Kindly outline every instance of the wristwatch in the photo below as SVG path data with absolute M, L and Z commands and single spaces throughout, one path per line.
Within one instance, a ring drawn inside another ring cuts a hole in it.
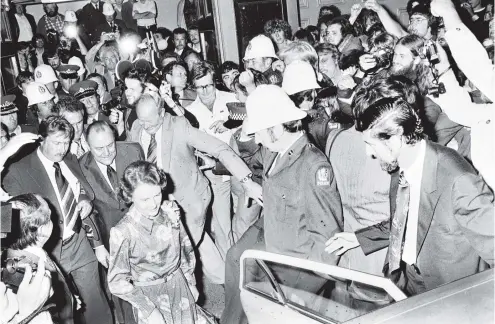
M 239 181 L 243 184 L 250 180 L 252 180 L 252 178 L 253 174 L 251 173 L 250 173 Z

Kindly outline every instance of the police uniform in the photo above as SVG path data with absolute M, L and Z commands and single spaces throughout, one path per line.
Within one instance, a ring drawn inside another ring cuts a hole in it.
M 70 95 L 74 96 L 78 100 L 88 97 L 97 95 L 97 89 L 98 85 L 96 81 L 90 80 L 85 80 L 77 83 L 71 86 L 69 90 Z M 110 125 L 115 125 L 110 122 L 109 117 L 99 110 L 97 114 L 92 120 L 88 120 L 92 117 L 86 115 L 87 119 L 85 123 L 85 128 L 93 122 L 99 120 L 106 121 Z
M 18 113 L 18 109 L 15 104 L 16 96 L 14 95 L 6 95 L 1 98 L 0 115 L 2 119 L 9 115 Z M 37 134 L 37 128 L 31 125 L 20 125 L 18 120 L 17 126 L 14 130 L 9 132 L 9 135 L 12 137 L 24 132 L 29 132 Z
M 80 68 L 79 66 L 75 65 L 62 65 L 57 68 L 57 72 L 58 72 L 60 78 L 67 79 L 77 79 L 78 77 L 78 73 L 77 73 Z M 59 99 L 70 96 L 68 92 L 67 92 L 60 86 L 57 90 L 57 94 L 59 98 Z

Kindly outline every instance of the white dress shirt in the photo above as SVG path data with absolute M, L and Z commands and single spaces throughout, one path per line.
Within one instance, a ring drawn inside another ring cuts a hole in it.
M 19 36 L 18 41 L 21 42 L 31 42 L 33 35 L 30 23 L 25 15 L 21 15 L 15 14 L 15 17 L 17 21 L 19 28 Z
M 110 186 L 110 187 L 114 189 L 115 193 L 118 188 L 113 188 L 113 186 L 108 177 L 107 172 L 107 165 L 102 164 L 99 162 L 95 160 L 96 163 L 98 167 L 103 175 L 104 178 Z M 110 166 L 112 167 L 115 172 L 116 172 L 116 167 L 115 158 L 114 160 Z
M 423 167 L 425 158 L 426 144 L 425 140 L 422 140 L 419 144 L 419 149 L 417 157 L 410 167 L 400 171 L 404 171 L 404 176 L 409 185 L 410 194 L 408 214 L 402 256 L 403 261 L 411 265 L 416 264 L 417 250 L 416 252 L 418 231 L 419 211 L 421 187 L 423 171 Z
M 163 123 L 155 134 L 155 138 L 157 145 L 157 152 L 156 150 L 157 158 L 156 163 L 159 168 L 163 168 L 162 151 L 162 133 Z M 151 135 L 149 134 L 143 129 L 142 133 L 141 134 L 140 143 L 144 151 L 146 157 L 147 159 L 148 150 L 151 140 Z
M 148 0 L 143 3 L 139 0 L 133 4 L 133 12 L 136 11 L 139 13 L 151 12 L 155 14 L 156 17 L 156 8 L 155 1 L 151 0 Z M 138 19 L 137 20 L 137 25 L 143 27 L 151 26 L 156 24 L 156 18 L 140 18 Z
M 232 135 L 237 129 L 228 130 L 222 133 L 215 133 L 209 128 L 213 123 L 219 120 L 226 121 L 228 120 L 229 112 L 226 103 L 233 102 L 238 102 L 234 94 L 232 93 L 216 90 L 216 98 L 211 112 L 206 105 L 203 104 L 198 96 L 195 101 L 185 108 L 195 116 L 199 123 L 199 129 L 215 137 L 228 144 Z
M 40 149 L 38 149 L 37 154 L 41 161 L 47 173 L 53 188 L 56 194 L 58 202 L 60 206 L 63 214 L 64 212 L 62 202 L 56 181 L 55 176 L 55 169 L 53 165 L 54 163 L 44 156 Z M 59 163 L 62 174 L 67 181 L 74 194 L 75 200 L 78 201 L 80 193 L 80 182 L 73 174 L 67 166 L 64 161 L 60 161 Z M 67 216 L 64 214 L 63 217 L 64 224 L 63 239 L 66 239 L 72 236 L 74 233 L 72 229 L 68 229 L 65 221 Z

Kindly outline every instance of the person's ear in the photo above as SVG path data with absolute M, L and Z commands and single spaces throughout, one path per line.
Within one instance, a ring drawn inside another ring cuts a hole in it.
M 171 75 L 170 74 L 166 74 L 165 77 L 165 78 L 167 82 L 167 83 L 171 83 L 170 79 L 171 81 Z

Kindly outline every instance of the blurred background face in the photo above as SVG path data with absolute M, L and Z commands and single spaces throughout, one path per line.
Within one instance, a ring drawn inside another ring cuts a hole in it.
M 251 68 L 263 73 L 267 71 L 270 68 L 271 64 L 267 64 L 267 61 L 270 61 L 263 58 L 253 58 L 251 59 L 244 60 L 245 69 L 246 68 Z
M 15 12 L 19 15 L 21 15 L 25 13 L 24 8 L 24 6 L 22 5 L 15 5 Z
M 430 38 L 431 35 L 429 35 L 430 29 L 428 23 L 428 19 L 422 15 L 413 15 L 410 19 L 408 30 L 410 33 L 418 36 L 424 38 Z
M 338 24 L 334 24 L 327 27 L 326 37 L 326 41 L 331 44 L 337 46 L 340 44 L 343 38 L 341 31 L 341 26 Z
M 205 76 L 197 80 L 194 80 L 194 85 L 196 89 L 199 98 L 204 105 L 209 106 L 213 104 L 216 98 L 216 90 L 214 84 L 213 77 L 210 73 Z
M 116 52 L 112 50 L 105 50 L 100 53 L 100 59 L 103 63 L 107 69 L 109 71 L 113 73 L 117 64 L 119 60 L 119 58 Z
M 58 162 L 62 161 L 64 157 L 67 153 L 70 146 L 71 139 L 62 132 L 57 132 L 47 136 L 43 141 L 40 146 L 42 152 L 44 156 L 53 162 Z
M 391 71 L 394 74 L 402 74 L 412 69 L 414 61 L 413 55 L 409 49 L 403 45 L 399 44 L 394 48 L 393 64 L 392 62 Z
M 149 218 L 157 216 L 161 206 L 162 200 L 162 191 L 160 186 L 156 185 L 152 185 L 144 183 L 140 183 L 134 190 L 132 195 L 132 199 L 133 207 L 142 215 Z
M 59 77 L 59 80 L 63 89 L 67 92 L 69 91 L 69 88 L 77 82 L 77 78 L 67 78 Z
M 141 96 L 144 90 L 142 85 L 140 81 L 139 80 L 126 78 L 124 82 L 126 87 L 125 93 L 127 100 L 130 105 L 134 105 Z
M 201 62 L 201 60 L 197 54 L 194 53 L 196 52 L 192 52 L 192 53 L 186 56 L 184 60 L 188 67 L 188 71 L 192 71 L 194 64 Z
M 338 70 L 337 63 L 334 59 L 331 54 L 322 54 L 324 55 L 319 55 L 319 68 L 320 72 L 324 74 L 328 77 L 331 78 L 335 75 Z
M 106 92 L 105 87 L 101 78 L 97 77 L 92 77 L 94 78 L 90 78 L 90 80 L 95 81 L 98 85 L 97 89 L 96 90 L 100 98 L 103 98 L 105 93 Z
M 186 44 L 186 35 L 184 34 L 174 34 L 174 42 L 176 49 L 181 50 L 185 48 Z
M 48 64 L 55 70 L 61 65 L 60 58 L 59 59 L 58 55 L 53 56 L 55 57 L 48 58 Z
M 91 95 L 91 96 L 79 99 L 81 103 L 85 106 L 85 108 L 87 115 L 94 115 L 98 113 L 99 107 L 99 103 L 97 98 L 95 95 Z
M 45 43 L 44 39 L 40 38 L 36 38 L 36 43 L 35 41 L 36 48 L 40 48 L 38 49 L 44 48 L 45 44 Z
M 55 4 L 45 4 L 44 6 L 44 10 L 46 14 L 50 17 L 55 17 L 58 13 L 58 6 Z
M 6 131 L 5 132 L 3 128 L 0 128 L 0 149 L 3 149 L 7 144 L 9 140 L 8 139 L 8 135 Z
M 239 71 L 237 70 L 232 70 L 228 72 L 223 74 L 222 77 L 223 85 L 224 83 L 225 87 L 232 91 L 233 91 L 232 86 L 232 82 L 234 78 L 238 75 L 239 75 Z
M 327 31 L 327 27 L 329 27 L 325 24 L 321 24 L 320 27 L 320 39 L 325 39 L 326 37 Z
M 74 130 L 74 136 L 73 140 L 77 142 L 78 141 L 79 141 L 82 135 L 84 129 L 83 124 L 83 113 L 81 112 L 69 112 L 67 111 L 60 114 L 73 126 Z
M 46 119 L 48 116 L 55 115 L 57 114 L 57 110 L 55 108 L 55 104 L 52 98 L 50 100 L 40 103 L 37 104 L 38 110 L 38 117 L 42 120 Z
M 11 133 L 17 128 L 18 124 L 18 120 L 17 113 L 12 113 L 1 117 L 3 118 L 1 122 L 7 126 L 9 133 Z
M 190 39 L 192 44 L 196 44 L 200 43 L 199 31 L 196 29 L 192 29 L 188 31 L 189 39 Z
M 111 165 L 115 159 L 116 155 L 116 148 L 114 136 L 111 130 L 106 130 L 97 132 L 95 131 L 91 132 L 87 140 L 91 151 L 96 161 L 104 165 Z
M 167 80 L 168 79 L 171 86 L 175 88 L 175 91 L 181 91 L 186 87 L 187 79 L 187 73 L 185 69 L 181 66 L 177 65 L 173 69 L 171 74 L 167 76 Z
M 275 43 L 279 44 L 283 44 L 286 41 L 284 32 L 283 30 L 279 30 L 271 34 L 271 38 L 273 39 Z

